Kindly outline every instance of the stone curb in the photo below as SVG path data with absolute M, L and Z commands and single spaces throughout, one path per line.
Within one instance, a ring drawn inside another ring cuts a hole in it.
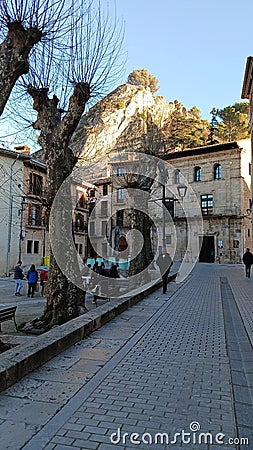
M 67 349 L 101 327 L 108 322 L 155 291 L 162 286 L 162 282 L 160 281 L 142 292 L 127 299 L 115 299 L 100 306 L 95 309 L 64 324 L 56 327 L 41 335 L 35 337 L 31 343 L 19 345 L 1 354 L 0 369 L 0 393 L 17 382 L 29 373 L 38 368 L 51 359 Z M 168 276 L 168 283 L 176 278 L 177 273 Z

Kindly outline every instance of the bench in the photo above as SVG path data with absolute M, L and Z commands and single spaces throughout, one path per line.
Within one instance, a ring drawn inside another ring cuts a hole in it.
M 17 324 L 16 322 L 15 315 L 17 307 L 18 306 L 11 306 L 13 307 L 8 307 L 1 309 L 0 310 L 0 333 L 1 331 L 1 323 L 2 323 L 9 320 L 14 320 L 15 327 L 17 332 L 18 332 Z

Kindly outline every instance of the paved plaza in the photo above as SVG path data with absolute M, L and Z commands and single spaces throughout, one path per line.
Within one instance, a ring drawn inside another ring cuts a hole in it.
M 223 448 L 240 449 L 253 449 L 252 409 L 253 399 L 253 354 L 252 350 L 253 334 L 253 279 L 245 279 L 243 265 L 198 264 L 188 278 L 181 284 L 169 283 L 167 295 L 158 290 L 86 338 L 26 377 L 0 395 L 0 449 L 50 450 L 91 449 L 105 450 L 138 448 L 143 449 L 165 449 L 214 450 Z

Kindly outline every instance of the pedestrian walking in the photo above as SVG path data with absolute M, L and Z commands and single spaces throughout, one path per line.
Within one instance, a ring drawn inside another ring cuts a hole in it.
M 41 296 L 44 296 L 45 283 L 48 281 L 48 270 L 44 269 L 43 269 L 40 274 L 40 280 L 41 292 Z
M 23 285 L 22 281 L 24 277 L 23 270 L 21 267 L 23 261 L 19 260 L 14 268 L 15 289 L 15 296 L 21 296 L 21 294 L 20 292 Z
M 99 268 L 99 275 L 105 276 L 106 277 L 108 276 L 108 272 L 105 267 L 105 263 L 103 262 L 101 262 L 101 264 Z
M 109 273 L 109 277 L 112 278 L 120 278 L 120 276 L 118 272 L 118 268 L 117 265 L 112 263 Z
M 99 272 L 99 266 L 98 261 L 95 260 L 95 262 L 93 266 L 93 271 L 97 273 Z
M 243 258 L 242 258 L 245 265 L 245 267 L 246 277 L 250 278 L 251 266 L 253 263 L 253 254 L 251 253 L 249 248 L 246 248 L 246 252 L 244 253 Z
M 169 254 L 167 253 L 166 249 L 163 249 L 156 261 L 157 266 L 158 265 L 162 279 L 163 285 L 163 293 L 164 295 L 167 291 L 167 281 L 168 275 L 170 271 L 171 267 L 173 263 L 171 258 Z
M 35 268 L 35 266 L 36 265 L 32 264 L 29 270 L 27 275 L 28 285 L 28 297 L 30 297 L 30 295 L 33 299 L 37 281 L 38 283 L 38 273 Z

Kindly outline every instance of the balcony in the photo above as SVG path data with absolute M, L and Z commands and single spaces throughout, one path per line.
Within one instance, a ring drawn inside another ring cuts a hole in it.
M 83 234 L 87 233 L 88 228 L 86 223 L 83 224 L 75 223 L 73 227 L 74 232 L 79 234 Z

